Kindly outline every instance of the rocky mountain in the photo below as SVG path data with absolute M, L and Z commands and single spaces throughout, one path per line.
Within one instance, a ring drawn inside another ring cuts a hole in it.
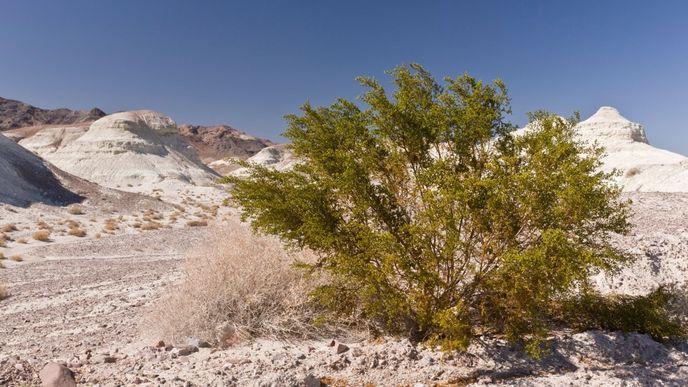
M 206 163 L 211 163 L 214 161 L 229 158 L 245 159 L 254 155 L 267 146 L 275 145 L 270 141 L 265 139 L 254 137 L 236 129 L 226 125 L 207 126 L 191 125 L 181 125 L 179 128 L 180 135 L 195 148 L 201 160 Z
M 289 144 L 277 144 L 262 149 L 253 156 L 245 160 L 250 163 L 255 164 L 282 171 L 285 170 L 291 170 L 298 161 L 298 159 L 288 145 Z M 246 176 L 248 172 L 245 168 L 241 167 L 242 168 L 236 168 L 230 171 L 230 174 L 236 176 Z M 210 165 L 217 169 L 218 165 L 223 161 L 218 161 Z
M 94 121 L 106 115 L 101 109 L 94 108 L 89 111 L 76 111 L 64 108 L 56 109 L 43 109 L 18 101 L 0 97 L 0 130 L 4 130 L 18 128 L 41 125 L 52 125 L 73 124 Z
M 54 168 L 46 162 L 1 134 L 0 135 L 0 202 L 16 206 L 26 206 L 36 202 L 54 205 L 64 205 L 82 201 L 82 197 L 66 188 L 54 172 Z
M 20 144 L 35 152 L 60 168 L 72 174 L 107 187 L 120 189 L 133 192 L 149 192 L 155 189 L 164 189 L 166 193 L 173 194 L 184 187 L 210 185 L 219 176 L 199 160 L 195 152 L 180 135 L 176 124 L 172 119 L 160 113 L 144 110 L 111 114 L 96 121 L 81 134 L 81 129 L 67 128 L 51 128 L 40 132 L 33 136 L 20 141 Z

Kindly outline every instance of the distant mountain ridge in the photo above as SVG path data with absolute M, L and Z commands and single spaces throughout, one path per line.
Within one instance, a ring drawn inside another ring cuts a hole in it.
M 89 111 L 76 111 L 65 108 L 53 109 L 43 109 L 15 100 L 8 99 L 0 97 L 0 130 L 4 130 L 41 125 L 63 125 L 75 124 L 94 121 L 106 115 L 106 113 L 98 108 L 94 108 Z
M 254 155 L 263 149 L 275 144 L 269 140 L 252 136 L 241 131 L 226 125 L 203 126 L 186 124 L 179 126 L 180 135 L 186 139 L 196 150 L 200 159 L 207 163 L 226 158 L 232 158 L 245 159 Z

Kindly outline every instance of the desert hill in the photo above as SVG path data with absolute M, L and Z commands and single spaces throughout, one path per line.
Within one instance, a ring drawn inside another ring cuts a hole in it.
M 0 97 L 0 130 L 19 128 L 39 125 L 74 124 L 94 121 L 106 115 L 101 109 L 94 108 L 89 111 L 76 111 L 64 108 L 56 109 L 43 109 L 18 101 Z
M 618 170 L 621 174 L 617 181 L 623 186 L 625 191 L 664 192 L 688 192 L 688 157 L 655 147 L 650 144 L 644 128 L 639 124 L 631 121 L 621 115 L 617 109 L 605 106 L 600 108 L 596 113 L 576 126 L 576 132 L 584 140 L 590 142 L 596 142 L 605 148 L 604 164 L 603 168 L 607 171 Z
M 180 135 L 176 124 L 171 118 L 156 112 L 143 110 L 128 112 L 116 113 L 97 120 L 86 130 L 75 128 L 49 128 L 21 141 L 20 144 L 35 152 L 61 169 L 75 175 L 107 187 L 136 192 L 148 192 L 154 189 L 168 189 L 171 193 L 187 186 L 206 186 L 212 184 L 218 175 L 199 161 L 194 151 Z
M 66 188 L 45 161 L 0 134 L 0 203 L 23 207 L 35 202 L 58 205 L 65 205 L 80 202 L 84 198 Z

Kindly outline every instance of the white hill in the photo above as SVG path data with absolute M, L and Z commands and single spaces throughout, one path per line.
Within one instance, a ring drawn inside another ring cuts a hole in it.
M 219 176 L 200 161 L 191 147 L 179 134 L 176 123 L 170 118 L 160 113 L 143 110 L 112 114 L 97 120 L 83 134 L 79 128 L 52 128 L 44 130 L 29 138 L 22 140 L 20 144 L 32 150 L 58 167 L 70 173 L 107 187 L 136 192 L 148 192 L 154 189 L 161 189 L 170 194 L 189 187 L 210 185 Z
M 625 191 L 663 192 L 688 192 L 688 157 L 654 147 L 649 144 L 644 128 L 640 124 L 632 122 L 624 117 L 614 107 L 600 107 L 596 113 L 586 120 L 579 123 L 576 127 L 576 131 L 582 139 L 591 142 L 596 142 L 605 148 L 604 168 L 607 172 L 616 169 L 622 174 L 617 181 L 623 186 Z
M 1 134 L 0 135 L 0 202 L 16 206 L 27 206 L 35 202 L 53 205 L 64 205 L 81 201 L 83 198 L 64 187 L 62 183 L 54 173 L 46 162 Z
M 280 171 L 291 170 L 298 162 L 298 160 L 287 144 L 279 144 L 277 145 L 269 146 L 262 149 L 253 156 L 247 159 L 247 162 L 263 166 Z M 244 168 L 239 168 L 230 172 L 231 175 L 242 177 L 247 175 L 248 171 Z

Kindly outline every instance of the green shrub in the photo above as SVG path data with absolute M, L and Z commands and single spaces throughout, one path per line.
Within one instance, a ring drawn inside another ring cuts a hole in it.
M 291 171 L 279 171 L 244 163 L 251 173 L 247 179 L 227 178 L 223 181 L 233 183 L 232 200 L 242 208 L 242 216 L 258 230 L 279 236 L 288 246 L 315 250 L 320 260 L 307 268 L 329 272 L 330 282 L 312 292 L 313 298 L 337 315 L 357 315 L 382 331 L 405 334 L 416 340 L 432 340 L 449 349 L 466 348 L 477 332 L 504 332 L 512 342 L 522 342 L 534 354 L 553 323 L 548 308 L 554 300 L 577 295 L 577 289 L 588 288 L 590 274 L 616 269 L 629 258 L 610 244 L 610 234 L 628 231 L 629 204 L 620 199 L 620 189 L 611 184 L 611 175 L 599 171 L 602 149 L 576 142 L 573 127 L 577 118 L 567 120 L 542 112 L 531 114 L 531 130 L 516 136 L 504 116 L 510 112 L 509 99 L 502 81 L 486 84 L 466 75 L 439 84 L 419 65 L 392 70 L 396 90 L 391 96 L 373 78 L 358 79 L 368 90 L 361 98 L 367 109 L 342 98 L 329 107 L 302 106 L 303 115 L 288 115 L 289 126 L 285 134 L 295 154 L 303 161 Z
M 640 333 L 647 334 L 657 341 L 666 342 L 671 339 L 688 335 L 688 331 L 678 318 L 670 315 L 668 308 L 675 295 L 664 287 L 660 287 L 646 296 L 637 296 L 619 295 L 603 296 L 593 292 L 588 292 L 563 302 L 555 309 L 558 313 L 558 318 L 567 325 L 581 330 L 598 329 Z

